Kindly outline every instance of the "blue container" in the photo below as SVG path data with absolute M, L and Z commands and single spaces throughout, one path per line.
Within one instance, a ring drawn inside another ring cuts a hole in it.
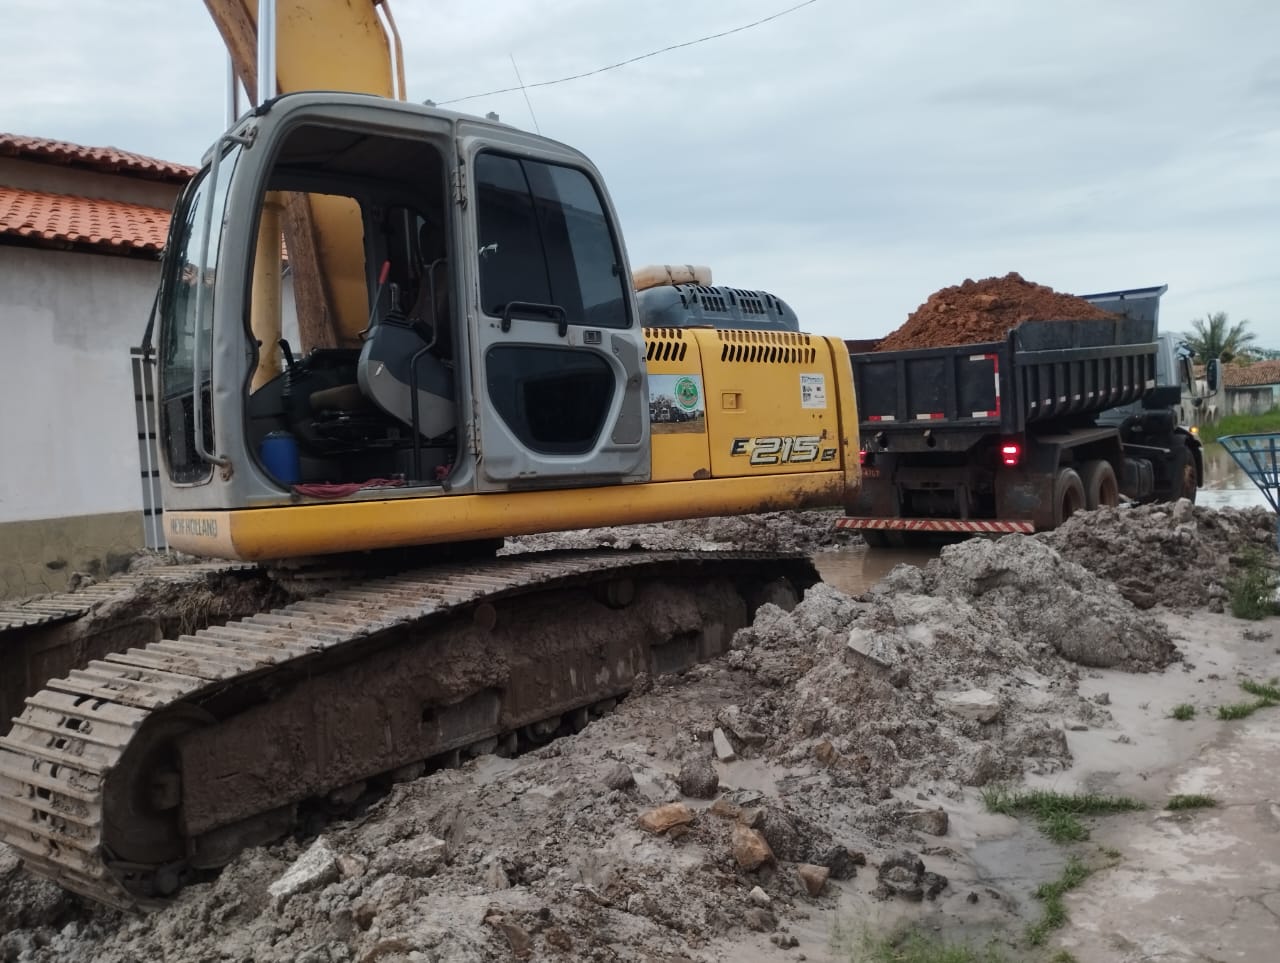
M 281 483 L 287 485 L 295 485 L 301 481 L 301 470 L 298 446 L 295 437 L 288 431 L 272 431 L 263 438 L 260 448 L 260 456 L 267 470 Z

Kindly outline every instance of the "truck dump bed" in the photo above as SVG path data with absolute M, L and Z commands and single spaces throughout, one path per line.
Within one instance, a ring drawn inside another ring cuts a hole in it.
M 1073 416 L 1084 416 L 1138 400 L 1156 384 L 1155 318 L 1146 311 L 1134 311 L 1130 317 L 1119 313 L 1114 321 L 1027 321 L 1010 331 L 1005 341 L 893 352 L 850 353 L 863 435 L 906 428 L 917 434 L 923 428 L 1020 434 L 1031 423 Z

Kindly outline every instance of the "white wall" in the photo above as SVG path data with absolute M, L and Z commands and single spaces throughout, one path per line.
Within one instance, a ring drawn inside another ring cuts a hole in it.
M 160 275 L 157 261 L 0 245 L 0 522 L 134 510 L 141 508 L 141 488 L 129 347 L 139 344 Z

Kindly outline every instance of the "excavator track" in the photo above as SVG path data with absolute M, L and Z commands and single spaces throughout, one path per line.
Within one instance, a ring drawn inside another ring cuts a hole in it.
M 676 671 L 719 654 L 763 602 L 793 603 L 819 576 L 805 556 L 776 553 L 596 551 L 534 554 L 427 568 L 369 580 L 247 619 L 93 660 L 31 697 L 0 744 L 0 838 L 15 849 L 31 869 L 86 897 L 127 911 L 157 907 L 200 871 L 225 864 L 242 849 L 281 836 L 298 824 L 300 805 L 355 798 L 369 779 L 413 778 L 429 760 L 455 762 L 464 754 L 543 741 L 560 728 L 584 725 L 586 709 L 628 692 L 638 674 Z
M 86 614 L 98 606 L 126 598 L 141 585 L 152 581 L 179 584 L 198 581 L 212 575 L 254 568 L 253 563 L 223 561 L 160 566 L 116 576 L 77 590 L 11 601 L 0 601 L 0 635 L 10 631 L 72 620 Z

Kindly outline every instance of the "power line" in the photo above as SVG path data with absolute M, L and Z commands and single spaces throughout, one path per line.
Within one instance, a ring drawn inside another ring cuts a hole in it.
M 799 3 L 758 20 L 737 27 L 684 42 L 671 45 L 612 64 L 574 75 L 556 79 L 494 90 L 436 102 L 440 106 L 516 91 L 524 91 L 528 89 L 555 85 L 592 76 L 623 67 L 664 53 L 696 45 L 708 41 L 721 38 L 747 30 L 777 19 L 816 2 L 818 0 L 804 0 Z

